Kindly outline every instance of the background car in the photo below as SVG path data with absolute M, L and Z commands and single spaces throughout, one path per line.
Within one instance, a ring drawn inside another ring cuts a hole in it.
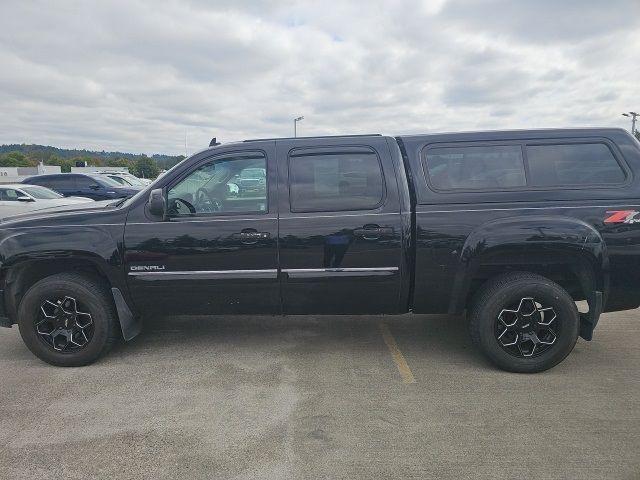
M 126 187 L 130 186 L 143 188 L 153 182 L 148 179 L 139 178 L 127 172 L 96 172 L 96 174 L 105 176 L 115 181 L 121 185 Z
M 238 187 L 240 191 L 244 193 L 253 192 L 259 192 L 264 190 L 266 182 L 266 172 L 264 168 L 248 168 L 239 174 L 233 179 L 233 183 Z
M 42 175 L 30 177 L 24 180 L 22 184 L 40 185 L 51 189 L 66 197 L 71 196 L 81 196 L 90 198 L 96 200 L 104 200 L 122 198 L 126 198 L 134 195 L 143 188 L 142 187 L 130 186 L 125 187 L 106 176 L 95 174 L 85 174 L 66 173 L 62 174 Z
M 79 203 L 93 202 L 92 198 L 80 197 L 65 197 L 54 191 L 42 186 L 36 185 L 14 184 L 8 184 L 6 185 L 0 185 L 0 217 L 4 217 L 28 212 L 29 211 Z

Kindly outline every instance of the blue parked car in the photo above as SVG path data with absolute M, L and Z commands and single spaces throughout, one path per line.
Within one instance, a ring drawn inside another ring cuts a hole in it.
M 40 175 L 27 178 L 21 183 L 39 185 L 49 188 L 59 193 L 64 196 L 78 196 L 87 197 L 96 200 L 105 200 L 130 197 L 136 194 L 143 187 L 129 186 L 125 187 L 104 175 L 97 175 L 69 173 L 60 174 Z

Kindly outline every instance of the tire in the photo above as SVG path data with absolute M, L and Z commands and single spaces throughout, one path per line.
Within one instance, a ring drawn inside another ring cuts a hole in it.
M 551 368 L 566 358 L 575 346 L 578 336 L 580 319 L 576 306 L 571 296 L 558 284 L 540 275 L 524 272 L 515 272 L 498 276 L 488 281 L 475 295 L 469 310 L 469 325 L 472 340 L 492 363 L 504 370 L 520 373 L 531 373 L 540 372 Z
M 107 353 L 120 337 L 119 324 L 112 299 L 107 288 L 95 277 L 70 272 L 49 276 L 35 283 L 24 296 L 18 308 L 18 322 L 19 330 L 24 342 L 31 352 L 43 361 L 55 366 L 70 367 L 78 367 L 92 363 Z

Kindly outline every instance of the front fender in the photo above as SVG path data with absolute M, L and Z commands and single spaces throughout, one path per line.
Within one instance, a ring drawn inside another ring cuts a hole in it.
M 118 287 L 122 281 L 122 261 L 121 248 L 122 228 L 116 230 L 110 225 L 71 225 L 52 228 L 44 227 L 34 227 L 22 229 L 10 229 L 2 231 L 0 238 L 0 261 L 3 269 L 12 269 L 35 261 L 77 260 L 86 260 L 96 265 L 107 277 L 110 282 L 116 282 Z
M 107 279 L 117 309 L 120 322 L 124 333 L 123 312 L 123 305 L 131 305 L 123 272 L 122 238 L 123 226 L 114 224 L 102 225 L 72 225 L 38 226 L 23 228 L 10 228 L 0 231 L 0 260 L 3 274 L 4 304 L 7 316 L 15 321 L 18 304 L 24 293 L 20 288 L 29 277 L 37 281 L 38 277 L 58 272 L 65 268 L 75 268 L 89 265 Z M 132 320 L 127 318 L 125 323 L 130 324 Z
M 538 265 L 542 263 L 550 263 L 563 264 L 576 262 L 580 265 L 587 265 L 592 274 L 590 280 L 594 289 L 606 293 L 608 289 L 609 261 L 605 243 L 598 231 L 592 226 L 578 219 L 561 216 L 537 215 L 527 215 L 498 219 L 481 225 L 474 229 L 467 238 L 460 254 L 449 311 L 458 314 L 464 310 L 471 282 L 476 276 L 481 266 L 492 265 Z

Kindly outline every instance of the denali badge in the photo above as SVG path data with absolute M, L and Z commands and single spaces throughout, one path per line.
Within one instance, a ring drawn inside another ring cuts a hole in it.
M 618 211 L 608 211 L 607 216 L 604 220 L 604 224 L 617 223 L 625 223 L 627 224 L 640 223 L 640 218 L 636 218 L 640 212 L 633 210 L 620 210 Z
M 146 266 L 140 265 L 138 266 L 130 266 L 130 270 L 133 271 L 160 271 L 165 270 L 165 265 L 152 265 Z

